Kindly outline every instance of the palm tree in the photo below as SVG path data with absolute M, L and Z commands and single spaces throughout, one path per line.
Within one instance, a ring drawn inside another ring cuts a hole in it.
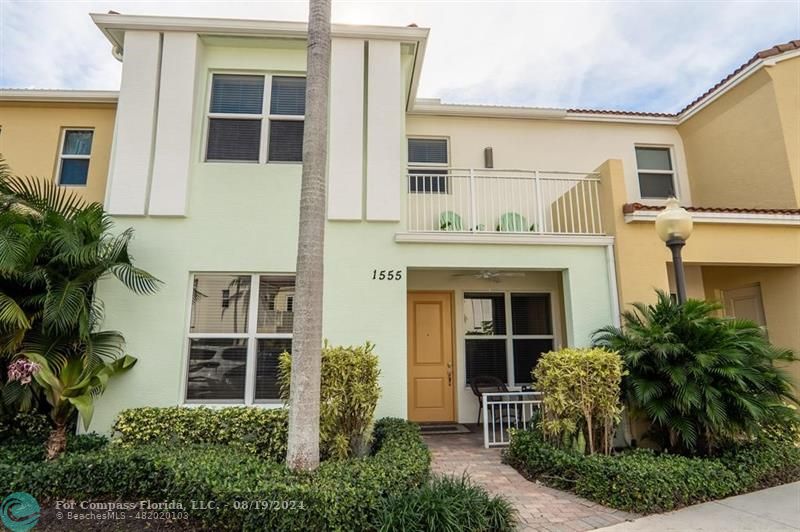
M 293 357 L 289 411 L 287 466 L 299 470 L 313 470 L 319 465 L 320 368 L 321 362 L 322 330 L 323 253 L 324 241 L 328 128 L 328 98 L 331 45 L 330 28 L 331 0 L 309 0 L 309 9 L 306 98 L 302 180 L 301 189 L 294 311 L 295 315 L 292 347 Z
M 595 344 L 617 352 L 622 356 L 628 373 L 622 382 L 628 404 L 636 415 L 643 416 L 650 421 L 655 434 L 669 449 L 688 454 L 708 454 L 727 441 L 758 435 L 763 423 L 796 416 L 784 402 L 796 402 L 788 375 L 777 367 L 774 362 L 795 360 L 792 352 L 771 345 L 758 325 L 749 321 L 718 317 L 714 314 L 721 308 L 717 303 L 691 299 L 682 305 L 672 300 L 669 294 L 660 291 L 655 305 L 634 304 L 634 310 L 623 313 L 623 328 L 607 327 L 594 332 Z
M 10 379 L 3 388 L 3 400 L 9 404 L 30 399 L 33 393 L 50 402 L 50 415 L 54 426 L 48 446 L 48 456 L 54 457 L 64 450 L 67 423 L 77 409 L 87 425 L 91 415 L 91 399 L 101 392 L 113 367 L 124 370 L 134 363 L 124 355 L 124 338 L 117 331 L 99 331 L 104 309 L 95 294 L 96 282 L 107 276 L 114 276 L 130 289 L 138 294 L 150 294 L 156 291 L 160 283 L 156 278 L 135 266 L 128 249 L 134 231 L 128 229 L 116 235 L 111 233 L 112 222 L 99 203 L 86 204 L 80 198 L 50 182 L 12 176 L 7 167 L 0 166 L 0 318 L 0 359 L 20 362 L 23 368 L 28 361 L 34 363 L 41 375 L 35 375 L 41 389 L 32 392 L 30 378 Z M 51 393 L 55 387 L 63 397 L 58 398 Z

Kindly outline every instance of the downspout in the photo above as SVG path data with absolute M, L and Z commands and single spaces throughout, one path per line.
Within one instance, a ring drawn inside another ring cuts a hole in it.
M 616 265 L 614 254 L 614 244 L 608 244 L 606 247 L 606 253 L 607 269 L 609 277 L 609 286 L 613 324 L 617 327 L 621 326 L 620 315 L 620 308 L 618 288 L 617 282 Z

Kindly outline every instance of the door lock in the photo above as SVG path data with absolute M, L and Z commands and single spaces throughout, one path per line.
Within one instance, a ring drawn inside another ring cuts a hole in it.
M 452 387 L 452 364 L 453 363 L 449 362 L 447 363 L 447 367 L 448 385 Z

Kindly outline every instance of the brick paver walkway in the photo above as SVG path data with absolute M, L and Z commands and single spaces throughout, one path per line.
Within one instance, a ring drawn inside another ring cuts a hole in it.
M 607 508 L 569 493 L 547 487 L 527 480 L 511 467 L 501 462 L 501 450 L 496 448 L 488 449 L 483 448 L 482 433 L 465 434 L 428 435 L 424 437 L 431 451 L 433 459 L 432 469 L 435 473 L 461 476 L 465 471 L 473 481 L 482 485 L 491 492 L 503 496 L 515 505 L 519 513 L 519 530 L 524 531 L 572 532 L 590 530 L 616 524 L 639 516 Z

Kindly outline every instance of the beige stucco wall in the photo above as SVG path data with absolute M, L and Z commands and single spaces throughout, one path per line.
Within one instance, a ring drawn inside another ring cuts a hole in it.
M 115 116 L 115 106 L 111 104 L 68 104 L 0 102 L 0 152 L 15 175 L 34 176 L 50 181 L 54 180 L 57 167 L 62 131 L 69 128 L 94 128 L 87 185 L 67 187 L 87 201 L 102 202 L 104 198 Z
M 757 208 L 796 208 L 800 202 L 800 140 L 800 57 L 762 68 L 678 126 L 678 131 L 683 140 L 691 183 L 693 204 L 699 206 Z
M 690 189 L 681 139 L 674 126 L 664 125 L 607 123 L 584 121 L 424 116 L 408 115 L 406 136 L 422 136 L 445 137 L 449 139 L 450 165 L 457 168 L 484 168 L 484 148 L 493 147 L 494 169 L 591 172 L 608 159 L 618 159 L 623 162 L 626 192 L 630 202 L 640 198 L 636 171 L 635 144 L 647 144 L 672 147 L 676 167 L 678 192 L 684 202 L 691 203 Z

